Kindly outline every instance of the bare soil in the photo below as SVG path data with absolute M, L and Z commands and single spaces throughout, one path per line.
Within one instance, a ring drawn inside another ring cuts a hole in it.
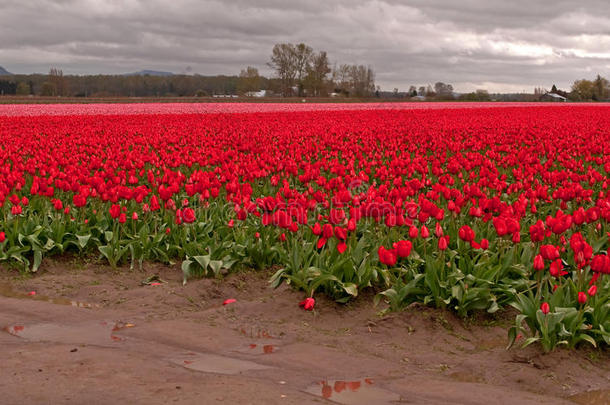
M 414 404 L 610 404 L 610 352 L 606 349 L 559 350 L 546 355 L 537 347 L 506 350 L 507 330 L 514 313 L 464 320 L 446 312 L 415 305 L 403 312 L 380 316 L 381 307 L 372 306 L 372 296 L 364 296 L 345 306 L 318 296 L 314 312 L 305 311 L 297 306 L 304 294 L 284 286 L 274 290 L 268 286 L 268 272 L 235 273 L 223 280 L 193 280 L 183 287 L 180 267 L 146 264 L 143 271 L 116 270 L 76 260 L 47 260 L 36 276 L 26 276 L 0 268 L 0 396 L 2 404 L 106 404 L 227 403 L 250 404 L 302 404 L 306 403 L 379 404 L 409 403 Z M 145 285 L 141 283 L 155 274 L 162 280 L 160 285 Z M 235 298 L 237 302 L 223 306 L 226 298 Z

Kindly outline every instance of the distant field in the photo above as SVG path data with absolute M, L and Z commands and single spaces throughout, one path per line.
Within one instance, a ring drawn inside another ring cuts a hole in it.
M 362 102 L 339 103 L 317 102 L 313 99 L 309 99 L 305 102 L 297 102 L 293 99 L 289 102 L 268 102 L 260 103 L 249 100 L 237 103 L 200 101 L 196 103 L 176 102 L 155 102 L 151 99 L 142 99 L 150 102 L 112 103 L 105 99 L 103 103 L 91 103 L 87 104 L 79 103 L 16 104 L 0 103 L 0 116 L 30 116 L 95 115 L 167 114 L 237 113 L 266 112 L 340 111 L 349 110 L 418 110 L 491 108 L 506 107 L 533 107 L 552 106 L 562 108 L 575 105 L 570 103 L 555 103 L 479 102 Z M 610 104 L 595 103 L 590 105 L 600 107 L 609 106 Z M 579 103 L 578 106 L 586 106 L 586 103 Z
M 251 98 L 246 97 L 230 98 L 200 97 L 45 97 L 35 96 L 31 97 L 17 96 L 0 96 L 0 104 L 88 104 L 109 103 L 113 104 L 118 103 L 224 103 L 298 103 L 302 102 L 302 98 L 283 98 L 279 97 Z M 326 103 L 351 103 L 372 102 L 376 103 L 381 102 L 404 102 L 404 99 L 381 99 L 335 98 L 307 98 L 305 102 Z

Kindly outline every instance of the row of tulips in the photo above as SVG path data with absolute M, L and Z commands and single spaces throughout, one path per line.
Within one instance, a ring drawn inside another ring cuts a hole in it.
M 509 332 L 510 344 L 539 342 L 548 351 L 559 345 L 610 344 L 610 258 L 607 253 L 610 210 L 608 190 L 610 121 L 607 107 L 518 107 L 429 110 L 326 111 L 245 114 L 0 117 L 0 261 L 35 272 L 46 256 L 68 252 L 98 256 L 115 266 L 128 262 L 133 269 L 145 261 L 180 262 L 185 278 L 222 275 L 236 268 L 279 268 L 270 281 L 275 287 L 285 281 L 305 291 L 304 309 L 315 309 L 314 294 L 323 293 L 342 303 L 354 298 L 365 288 L 377 291 L 376 301 L 386 300 L 389 310 L 398 310 L 416 302 L 452 310 L 463 316 L 482 310 L 491 313 L 512 306 L 519 312 Z

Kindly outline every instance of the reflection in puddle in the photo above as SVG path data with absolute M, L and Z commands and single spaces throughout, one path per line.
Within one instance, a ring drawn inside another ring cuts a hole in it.
M 253 362 L 234 358 L 211 354 L 197 353 L 188 353 L 183 355 L 179 355 L 170 359 L 171 362 L 193 370 L 209 373 L 226 374 L 232 375 L 241 373 L 246 371 L 270 369 L 270 367 Z
M 368 379 L 349 381 L 342 380 L 326 381 L 321 381 L 307 388 L 305 392 L 342 404 L 352 405 L 367 404 L 390 404 L 402 400 L 399 394 L 380 388 L 374 386 L 374 380 Z
M 125 338 L 114 335 L 115 332 L 128 327 L 135 326 L 132 324 L 127 324 L 102 321 L 104 322 L 85 322 L 74 325 L 65 325 L 49 323 L 29 324 L 8 326 L 4 330 L 10 334 L 34 342 L 51 342 L 77 344 L 88 344 L 105 346 L 112 345 L 112 342 L 122 341 Z
M 36 294 L 35 292 L 26 293 L 18 292 L 12 289 L 11 285 L 4 283 L 0 283 L 0 295 L 9 298 L 27 299 L 46 302 L 54 304 L 65 305 L 76 307 L 85 308 L 98 308 L 100 305 L 86 303 L 72 300 L 65 298 L 53 298 Z
M 244 328 L 240 328 L 239 331 L 241 334 L 250 338 L 259 339 L 263 338 L 266 339 L 274 339 L 275 337 L 268 330 L 259 328 L 257 327 L 251 327 L 248 329 Z
M 570 397 L 568 399 L 578 404 L 597 405 L 606 405 L 610 404 L 610 390 L 597 390 L 593 391 L 590 391 L 577 394 Z
M 248 354 L 254 354 L 258 355 L 263 354 L 271 354 L 276 352 L 280 349 L 277 345 L 265 344 L 264 345 L 260 344 L 250 344 L 244 347 L 241 347 L 235 350 L 236 352 Z

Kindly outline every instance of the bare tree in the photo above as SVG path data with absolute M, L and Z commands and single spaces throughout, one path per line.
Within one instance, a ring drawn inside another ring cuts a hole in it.
M 534 90 L 534 95 L 537 96 L 541 96 L 549 92 L 548 91 L 548 90 L 542 87 L 535 87 Z
M 276 74 L 280 80 L 281 86 L 281 91 L 284 96 L 290 96 L 292 93 L 292 88 L 294 84 L 297 73 L 297 68 L 296 53 L 293 44 L 283 43 L 281 44 L 277 44 L 273 47 L 271 59 L 268 65 L 275 70 Z
M 352 95 L 356 97 L 369 97 L 375 92 L 374 73 L 371 68 L 361 65 L 342 65 L 333 69 L 333 80 L 335 84 L 336 90 L 347 95 Z
M 49 72 L 49 76 L 48 81 L 55 85 L 55 95 L 60 96 L 66 96 L 68 93 L 68 85 L 66 80 L 61 69 L 51 68 Z
M 322 51 L 317 54 L 313 55 L 311 59 L 311 63 L 308 69 L 307 75 L 304 80 L 304 88 L 309 91 L 312 96 L 323 96 L 327 95 L 327 76 L 331 71 L 328 60 L 327 53 Z
M 313 49 L 303 43 L 300 43 L 293 47 L 294 51 L 294 55 L 296 74 L 296 81 L 298 88 L 298 95 L 303 97 L 303 82 L 306 75 L 310 68 L 312 60 L 313 54 Z
M 350 75 L 352 86 L 353 92 L 356 97 L 370 97 L 375 90 L 374 77 L 374 73 L 370 67 L 366 67 L 362 65 L 352 65 L 350 71 Z
M 609 98 L 610 94 L 610 82 L 606 78 L 602 77 L 598 74 L 596 78 L 593 82 L 593 92 L 592 96 L 593 100 L 598 101 L 603 101 Z
M 332 80 L 334 84 L 336 92 L 343 93 L 348 97 L 351 89 L 350 66 L 345 64 L 339 66 L 335 66 L 332 72 Z

